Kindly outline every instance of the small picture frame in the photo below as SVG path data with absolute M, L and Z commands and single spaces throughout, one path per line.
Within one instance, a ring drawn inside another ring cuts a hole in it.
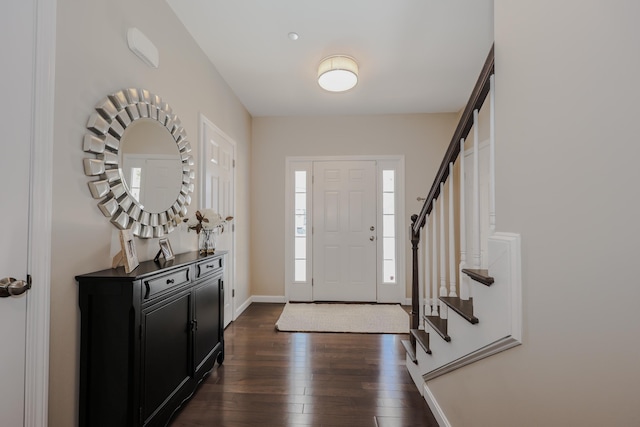
M 120 240 L 121 250 L 113 257 L 112 268 L 115 268 L 123 264 L 126 273 L 132 272 L 139 264 L 135 246 L 134 237 L 131 230 L 120 230 Z
M 163 239 L 159 239 L 159 243 L 160 249 L 153 261 L 159 261 L 160 257 L 164 257 L 165 261 L 174 260 L 175 256 L 171 247 L 170 241 L 166 238 L 161 238 Z

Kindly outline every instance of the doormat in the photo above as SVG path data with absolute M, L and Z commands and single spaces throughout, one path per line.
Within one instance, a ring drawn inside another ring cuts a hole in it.
M 389 333 L 394 334 L 409 333 L 409 317 L 406 311 L 396 304 L 357 304 L 287 303 L 275 326 L 278 331 L 289 332 L 333 332 L 356 333 Z

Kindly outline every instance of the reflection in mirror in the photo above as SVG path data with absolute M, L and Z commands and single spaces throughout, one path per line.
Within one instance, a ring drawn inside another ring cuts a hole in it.
M 119 160 L 121 167 L 120 173 L 127 188 L 132 197 L 140 204 L 143 209 L 151 213 L 160 213 L 173 204 L 180 192 L 182 181 L 182 164 L 178 148 L 170 133 L 167 132 L 166 128 L 156 121 L 151 119 L 138 119 L 127 128 L 120 141 Z
M 83 159 L 85 174 L 93 179 L 88 184 L 92 197 L 101 200 L 98 204 L 99 209 L 118 229 L 131 229 L 134 235 L 144 238 L 159 238 L 174 230 L 186 214 L 194 187 L 193 181 L 195 174 L 192 168 L 194 161 L 190 154 L 192 149 L 179 119 L 172 111 L 171 107 L 158 96 L 144 90 L 130 88 L 109 95 L 97 104 L 87 123 L 88 132 L 84 137 L 83 150 L 96 156 Z

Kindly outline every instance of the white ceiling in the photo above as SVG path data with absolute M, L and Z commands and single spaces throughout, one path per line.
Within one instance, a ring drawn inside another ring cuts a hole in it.
M 375 114 L 453 112 L 460 110 L 466 103 L 493 41 L 493 0 L 166 0 L 252 116 L 266 116 Z M 359 64 L 360 78 L 357 86 L 347 93 L 326 93 L 317 85 L 317 68 L 322 58 L 334 54 L 346 54 L 355 58 Z M 290 41 L 288 32 L 298 32 L 298 41 Z

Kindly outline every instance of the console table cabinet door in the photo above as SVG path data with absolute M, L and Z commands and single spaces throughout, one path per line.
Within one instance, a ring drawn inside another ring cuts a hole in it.
M 220 307 L 221 297 L 220 299 L 221 277 L 218 276 L 211 279 L 206 280 L 203 284 L 194 288 L 194 292 L 195 296 L 194 300 L 195 304 L 194 317 L 196 322 L 195 327 L 195 342 L 194 344 L 195 352 L 194 356 L 196 372 L 199 372 L 208 361 L 213 364 L 212 356 L 217 346 L 222 344 L 219 335 L 219 331 L 221 330 L 220 311 L 212 308 Z
M 140 373 L 136 366 L 130 364 L 138 350 L 140 321 L 132 302 L 140 300 L 140 281 L 124 283 L 110 282 L 108 286 L 101 286 L 97 283 L 87 281 L 80 291 L 81 323 L 80 368 L 80 387 L 79 391 L 80 409 L 79 425 L 95 427 L 138 426 L 138 401 L 140 382 L 131 379 Z
M 190 360 L 190 339 L 192 323 L 190 310 L 192 294 L 188 293 L 153 306 L 143 311 L 142 357 L 143 363 L 143 403 L 142 412 L 145 425 L 149 422 L 151 417 L 160 411 L 166 403 L 167 397 L 177 395 L 185 383 L 190 380 L 193 373 Z

